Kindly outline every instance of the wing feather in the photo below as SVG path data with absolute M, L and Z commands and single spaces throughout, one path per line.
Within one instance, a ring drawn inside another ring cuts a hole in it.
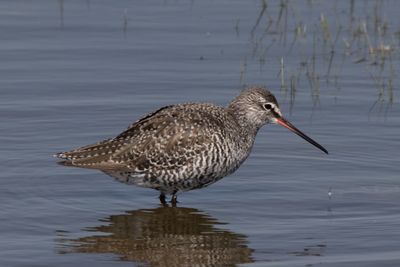
M 210 116 L 209 112 L 194 108 L 189 110 L 190 106 L 188 105 L 168 106 L 164 107 L 148 115 L 132 124 L 123 132 L 116 137 L 70 151 L 57 154 L 56 157 L 67 160 L 60 164 L 88 168 L 111 170 L 138 171 L 152 168 L 175 168 L 192 162 L 198 158 L 207 148 L 211 142 L 211 129 L 217 127 L 219 131 L 223 131 L 223 118 Z

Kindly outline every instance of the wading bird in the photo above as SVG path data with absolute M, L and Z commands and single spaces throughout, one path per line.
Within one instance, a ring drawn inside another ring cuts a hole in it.
M 244 90 L 225 107 L 218 106 L 206 103 L 194 103 L 165 106 L 131 124 L 128 129 L 113 138 L 66 152 L 59 153 L 55 156 L 62 159 L 62 165 L 94 169 L 98 169 L 113 177 L 120 182 L 155 189 L 160 191 L 159 199 L 162 204 L 166 204 L 166 195 L 172 195 L 171 202 L 176 205 L 177 199 L 177 193 L 207 186 L 234 172 L 243 163 L 250 153 L 258 130 L 264 125 L 270 123 L 279 124 L 300 136 L 327 154 L 327 150 L 295 127 L 283 117 L 276 99 L 273 94 L 264 88 L 253 86 Z

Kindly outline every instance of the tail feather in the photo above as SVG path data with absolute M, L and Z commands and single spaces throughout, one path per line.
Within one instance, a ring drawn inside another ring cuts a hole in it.
M 70 151 L 57 153 L 55 156 L 56 157 L 67 160 L 76 160 L 94 158 L 102 158 L 107 157 L 112 154 L 119 150 L 122 146 L 126 144 L 123 139 L 109 139 L 90 145 L 78 148 Z
M 71 161 L 65 160 L 64 161 L 60 161 L 56 163 L 63 166 L 71 167 L 69 166 L 74 166 Z
M 54 155 L 56 157 L 65 160 L 58 163 L 65 166 L 73 166 L 87 168 L 94 168 L 98 169 L 103 168 L 112 168 L 121 167 L 120 164 L 110 162 L 110 156 L 124 145 L 124 140 L 111 139 L 107 139 L 98 143 L 86 146 L 73 150 L 65 152 L 61 152 Z

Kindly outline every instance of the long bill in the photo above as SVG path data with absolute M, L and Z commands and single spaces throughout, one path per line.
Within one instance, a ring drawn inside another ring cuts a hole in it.
M 284 127 L 298 135 L 313 145 L 321 150 L 327 154 L 328 154 L 328 152 L 325 148 L 309 137 L 302 132 L 289 122 L 285 119 L 281 117 L 277 118 L 276 119 L 276 123 Z

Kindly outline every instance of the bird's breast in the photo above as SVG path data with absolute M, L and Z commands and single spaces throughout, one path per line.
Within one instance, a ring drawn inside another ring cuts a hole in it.
M 197 161 L 197 165 L 199 168 L 199 173 L 217 178 L 221 178 L 232 173 L 239 168 L 239 167 L 246 159 L 250 153 L 253 142 L 250 140 L 244 139 L 239 136 L 234 136 L 214 135 L 212 138 L 212 142 L 210 142 L 209 146 L 204 152 L 203 157 Z

